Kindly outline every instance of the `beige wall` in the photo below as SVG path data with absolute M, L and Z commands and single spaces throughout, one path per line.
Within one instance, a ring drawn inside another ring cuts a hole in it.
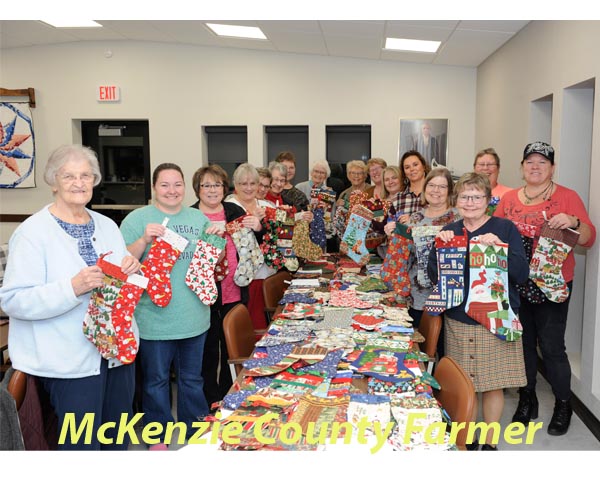
M 479 67 L 477 76 L 476 149 L 494 145 L 502 159 L 501 181 L 516 188 L 522 184 L 519 166 L 524 146 L 535 138 L 530 138 L 530 132 L 536 129 L 532 123 L 531 102 L 552 95 L 551 133 L 549 139 L 556 150 L 556 181 L 578 191 L 589 208 L 591 219 L 600 228 L 600 190 L 593 179 L 600 179 L 600 161 L 598 156 L 600 146 L 599 81 L 587 100 L 594 102 L 591 154 L 586 158 L 570 155 L 566 146 L 561 150 L 561 144 L 566 144 L 565 133 L 571 129 L 570 122 L 577 122 L 579 118 L 566 118 L 564 89 L 600 77 L 600 57 L 593 53 L 595 46 L 600 45 L 600 22 L 562 21 L 537 21 L 531 23 Z M 576 394 L 600 419 L 600 311 L 597 298 L 599 287 L 599 240 L 591 249 L 577 256 L 577 268 L 567 327 L 567 348 L 574 373 L 571 387 Z
M 263 125 L 309 125 L 309 155 L 311 162 L 326 156 L 325 126 L 329 124 L 372 124 L 372 154 L 397 163 L 400 118 L 449 118 L 449 161 L 458 172 L 467 169 L 474 147 L 475 90 L 476 72 L 474 68 L 450 67 L 217 48 L 141 42 L 95 42 L 2 50 L 0 61 L 1 83 L 4 88 L 36 87 L 37 108 L 33 112 L 38 156 L 36 189 L 0 192 L 3 213 L 31 213 L 52 199 L 41 177 L 48 152 L 58 144 L 80 140 L 72 120 L 91 119 L 149 119 L 151 160 L 153 166 L 166 161 L 180 163 L 188 179 L 204 160 L 202 152 L 202 125 L 248 125 L 249 162 L 259 165 L 264 160 Z M 96 86 L 106 82 L 121 86 L 121 102 L 117 104 L 99 104 L 95 97 Z M 196 199 L 189 188 L 186 200 L 191 203 Z M 103 52 L 110 47 L 113 57 L 106 59 Z

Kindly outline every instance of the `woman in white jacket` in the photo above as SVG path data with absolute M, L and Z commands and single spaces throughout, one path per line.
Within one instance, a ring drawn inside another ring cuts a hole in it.
M 104 274 L 96 264 L 99 255 L 113 251 L 106 261 L 120 265 L 122 273 L 129 275 L 139 270 L 139 261 L 129 254 L 117 225 L 110 219 L 85 208 L 92 196 L 93 187 L 100 182 L 101 177 L 96 154 L 90 149 L 77 144 L 58 147 L 49 157 L 43 178 L 52 188 L 55 201 L 30 217 L 17 228 L 9 242 L 9 255 L 0 300 L 3 309 L 9 316 L 9 353 L 14 367 L 36 377 L 48 394 L 59 421 L 59 434 L 66 416 L 69 421 L 75 420 L 77 429 L 83 420 L 93 416 L 93 428 L 90 442 L 85 443 L 85 435 L 72 439 L 69 431 L 59 449 L 128 449 L 128 436 L 117 445 L 117 429 L 105 429 L 102 445 L 96 433 L 100 424 L 111 421 L 118 425 L 123 413 L 131 415 L 135 380 L 134 364 L 123 365 L 116 359 L 106 360 L 84 335 L 82 328 L 92 290 L 103 285 Z M 133 327 L 137 338 L 137 328 L 133 319 Z

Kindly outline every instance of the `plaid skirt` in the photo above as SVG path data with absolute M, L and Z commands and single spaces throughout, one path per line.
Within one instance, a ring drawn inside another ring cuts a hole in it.
M 470 325 L 462 323 L 446 316 L 444 324 L 445 334 L 445 354 L 455 359 L 470 377 L 477 393 L 507 388 L 520 387 L 527 385 L 522 344 L 521 340 L 509 342 L 500 339 L 494 335 L 482 325 Z

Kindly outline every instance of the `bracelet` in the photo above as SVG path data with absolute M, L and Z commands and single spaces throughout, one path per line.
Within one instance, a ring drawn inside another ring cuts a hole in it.
M 576 225 L 571 229 L 578 230 L 580 228 L 581 222 L 579 218 L 578 217 L 574 217 L 576 218 Z

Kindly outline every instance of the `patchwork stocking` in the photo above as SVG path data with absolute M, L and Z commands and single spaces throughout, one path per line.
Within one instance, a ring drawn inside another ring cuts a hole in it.
M 277 217 L 277 209 L 272 207 L 265 207 L 265 216 L 263 219 L 263 225 L 266 231 L 263 236 L 263 240 L 260 246 L 261 252 L 263 253 L 265 265 L 278 270 L 283 266 L 284 258 L 281 252 L 277 247 L 277 244 L 282 221 Z M 286 217 L 284 213 L 282 217 Z
M 215 270 L 219 255 L 225 247 L 227 240 L 217 235 L 209 234 L 204 232 L 198 240 L 194 254 L 185 277 L 185 282 L 196 294 L 205 305 L 213 305 L 217 299 L 218 295 L 218 291 L 215 281 Z
M 399 295 L 405 297 L 410 295 L 409 265 L 408 262 L 410 255 L 414 248 L 410 227 L 404 224 L 397 222 L 393 233 L 388 242 L 388 247 L 384 261 L 381 270 L 381 274 L 383 281 Z
M 227 223 L 226 230 L 231 237 L 235 245 L 239 257 L 238 264 L 234 277 L 235 284 L 241 287 L 248 286 L 253 279 L 261 265 L 265 262 L 261 251 L 253 231 L 249 228 L 243 226 L 242 221 L 243 216 L 231 222 Z
M 360 205 L 355 205 L 352 209 L 344 235 L 340 244 L 340 252 L 349 256 L 354 261 L 359 264 L 364 265 L 369 262 L 369 253 L 365 244 L 366 236 L 374 214 L 367 208 Z
M 531 262 L 534 250 L 534 244 L 535 238 L 538 234 L 539 227 L 519 222 L 514 222 L 521 236 L 527 260 Z M 531 278 L 528 278 L 525 283 L 516 285 L 516 287 L 521 297 L 525 298 L 530 303 L 535 304 L 539 304 L 546 300 L 546 296 L 544 294 Z
M 229 273 L 229 270 L 227 258 L 227 250 L 224 246 L 225 254 L 221 260 L 216 264 L 215 269 L 215 281 L 220 282 L 224 280 Z
M 417 283 L 420 288 L 431 288 L 431 283 L 427 271 L 427 266 L 430 252 L 435 240 L 435 236 L 441 231 L 442 226 L 412 226 L 412 235 L 415 246 L 416 259 L 417 265 Z
M 508 341 L 514 341 L 522 337 L 522 327 L 518 318 L 510 306 L 508 288 L 508 244 L 504 243 L 488 246 L 483 245 L 478 241 L 478 237 L 473 237 L 469 243 L 469 255 L 470 281 L 469 291 L 465 310 L 468 315 L 486 328 L 500 339 Z
M 390 204 L 387 201 L 379 199 L 369 199 L 362 204 L 373 213 L 373 218 L 366 237 L 366 248 L 371 252 L 375 252 L 378 246 L 382 244 L 387 238 L 383 229 L 385 225 Z
M 295 272 L 299 267 L 299 263 L 293 248 L 293 234 L 295 222 L 295 207 L 285 205 L 278 207 L 276 214 L 281 223 L 281 226 L 278 233 L 277 247 L 281 254 L 284 260 L 284 267 L 291 272 Z
M 132 327 L 133 313 L 148 283 L 148 278 L 135 274 L 128 276 L 123 274 L 119 266 L 105 261 L 104 257 L 112 252 L 100 256 L 97 262 L 104 274 L 104 285 L 93 290 L 83 325 L 83 333 L 96 347 L 104 359 L 116 358 L 124 364 L 133 363 L 138 349 L 138 345 Z
M 165 234 L 161 237 L 156 238 L 141 266 L 141 270 L 149 281 L 147 291 L 150 298 L 157 306 L 164 307 L 168 305 L 172 296 L 170 277 L 172 269 L 181 253 L 187 247 L 188 240 L 169 229 L 166 229 Z M 168 221 L 167 217 L 163 223 L 164 226 Z
M 577 243 L 579 236 L 579 232 L 571 229 L 551 229 L 546 221 L 541 228 L 540 235 L 537 246 L 530 262 L 530 277 L 550 301 L 557 303 L 561 303 L 567 300 L 569 293 L 569 289 L 562 275 L 562 266 L 569 253 Z
M 313 261 L 320 259 L 323 253 L 322 249 L 317 245 L 311 241 L 309 233 L 309 222 L 305 220 L 298 220 L 295 225 L 293 234 L 292 245 L 295 253 L 298 257 Z
M 325 213 L 323 207 L 317 207 L 312 210 L 314 216 L 313 220 L 310 224 L 310 240 L 319 247 L 323 250 L 325 249 L 327 240 L 326 237 L 326 232 L 324 215 Z
M 333 225 L 332 221 L 333 221 L 332 215 L 333 209 L 336 199 L 336 195 L 334 190 L 324 187 L 322 187 L 317 194 L 317 205 L 323 209 L 324 215 L 324 221 L 326 236 L 327 238 L 331 238 L 334 234 Z M 315 243 L 320 244 L 315 239 Z M 312 190 L 311 193 L 312 196 Z
M 465 229 L 463 235 L 455 235 L 453 239 L 449 242 L 444 242 L 439 238 L 434 239 L 437 251 L 438 275 L 438 283 L 432 287 L 433 289 L 425 304 L 425 310 L 434 315 L 438 315 L 446 310 L 457 306 L 462 303 L 464 296 L 464 269 L 467 259 L 468 237 Z

